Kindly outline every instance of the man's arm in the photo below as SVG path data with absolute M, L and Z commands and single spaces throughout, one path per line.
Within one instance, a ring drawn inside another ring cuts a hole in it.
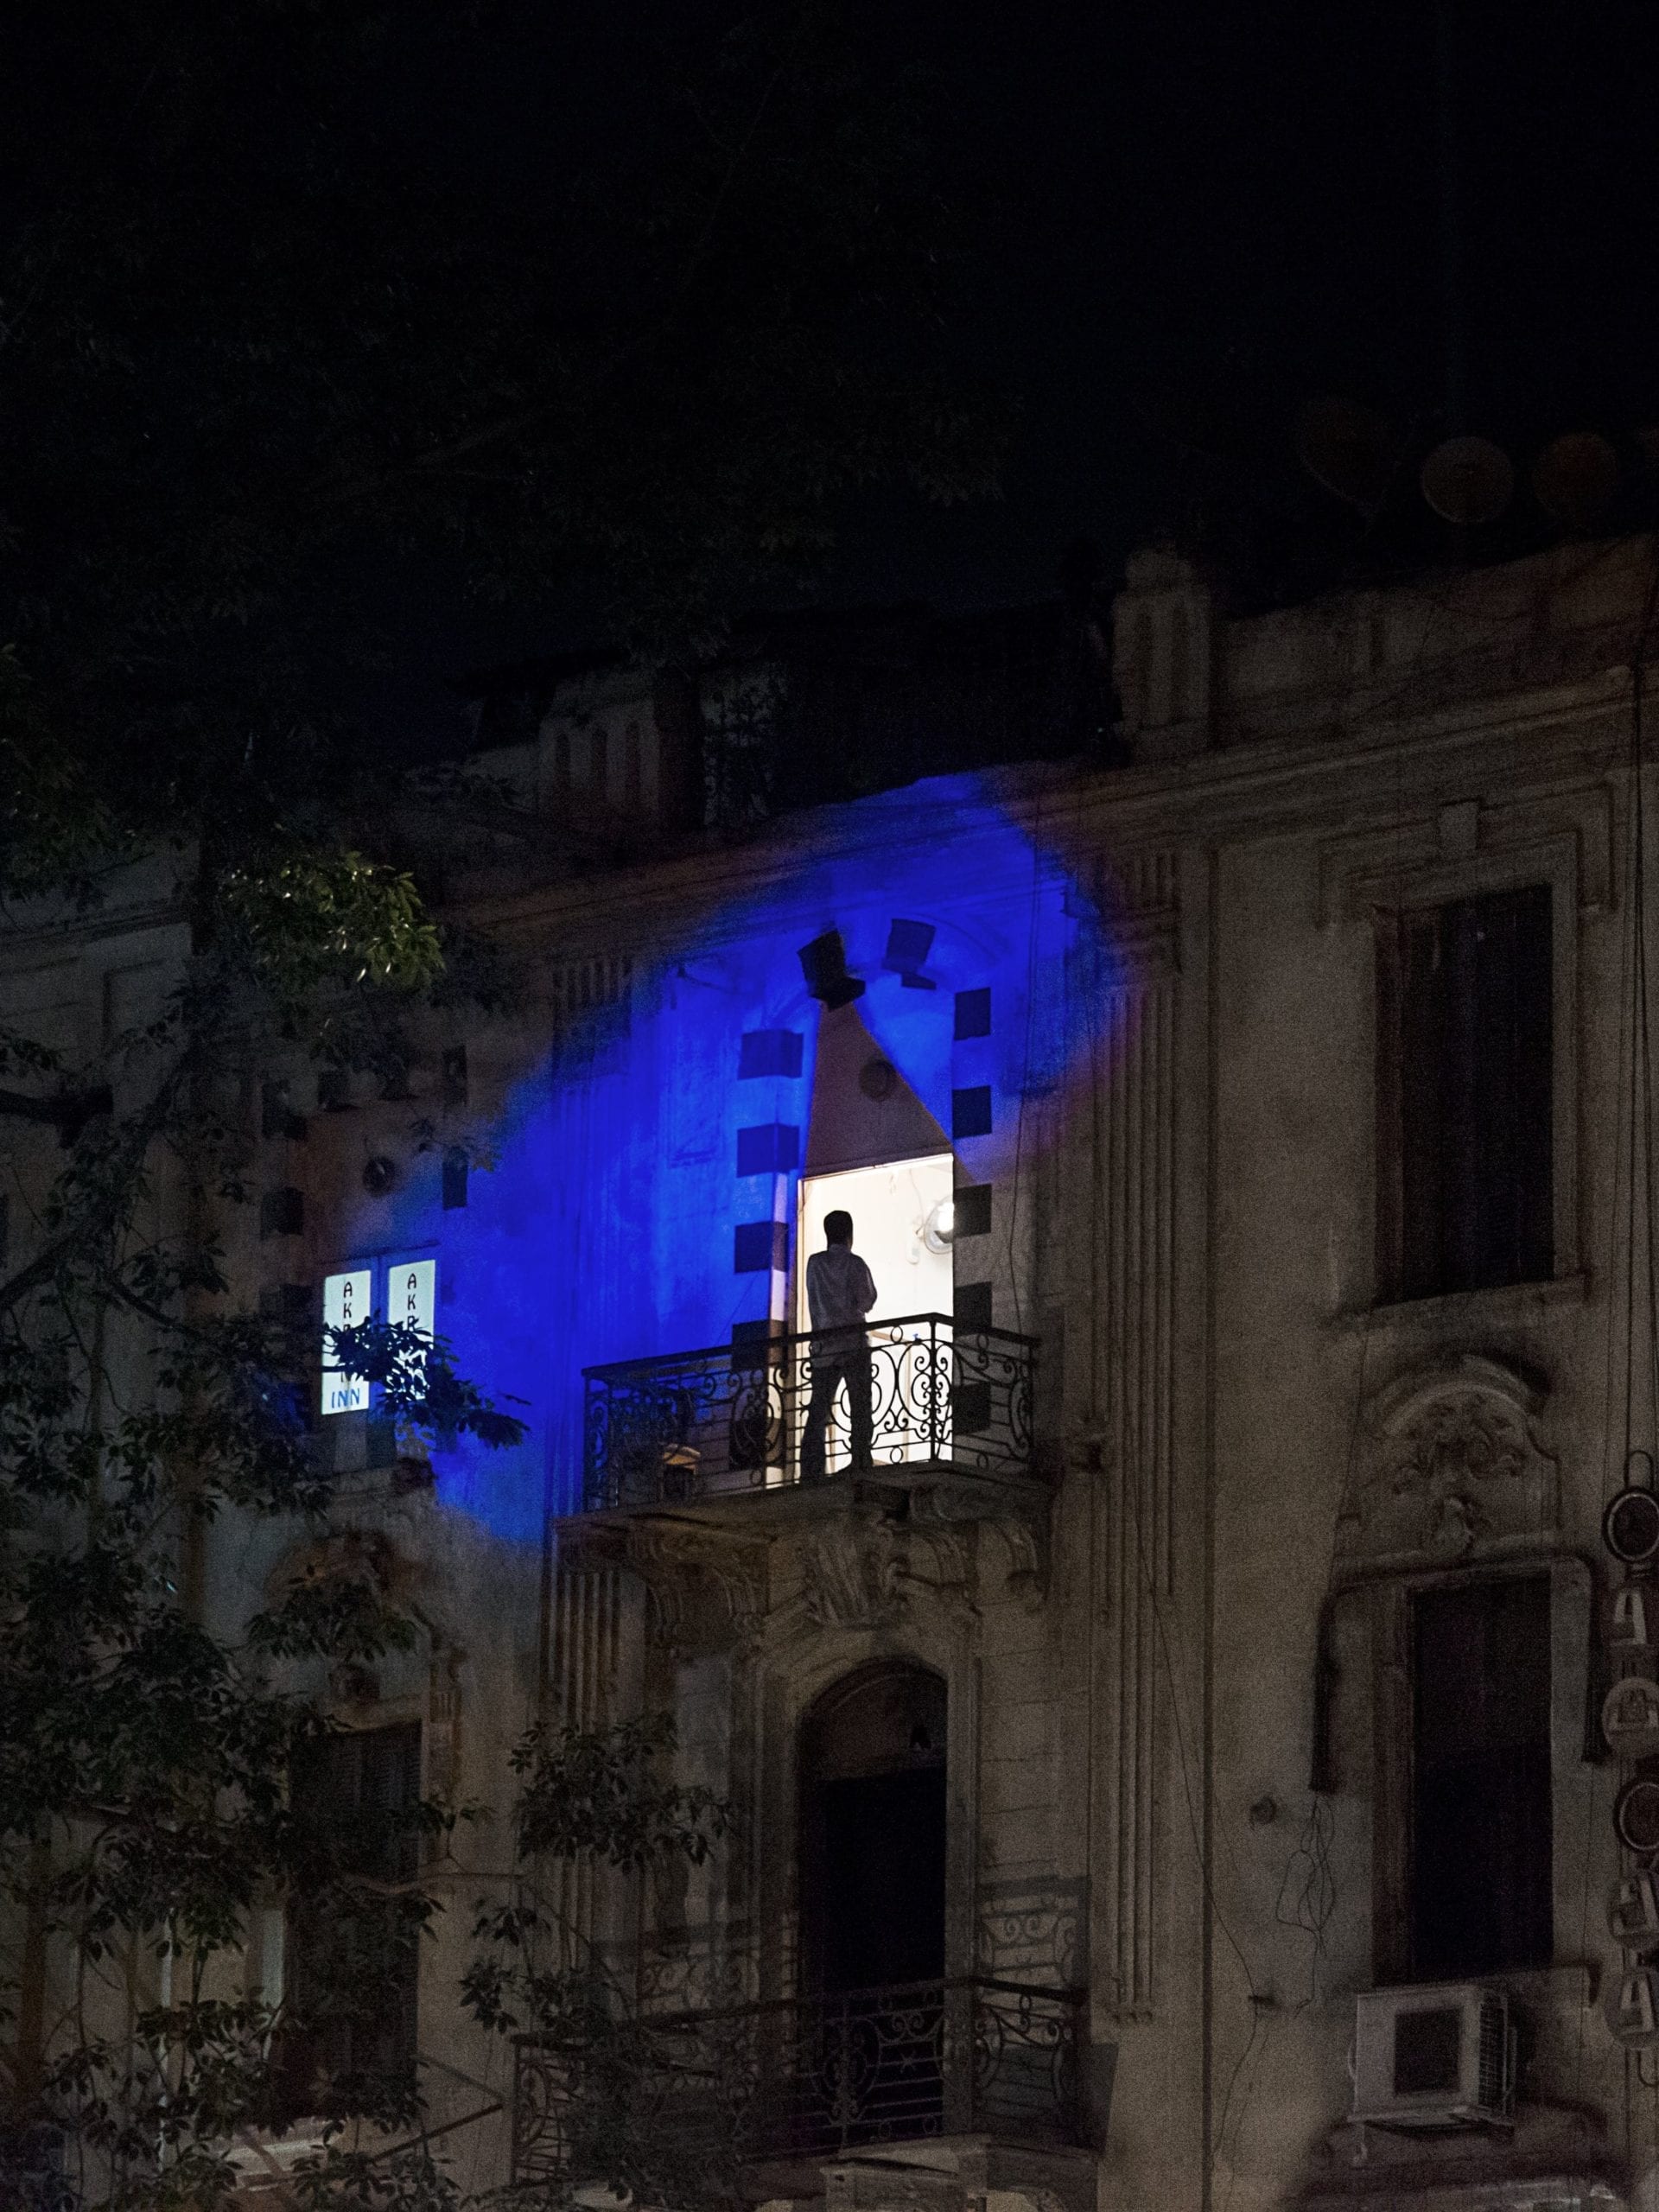
M 867 1264 L 861 1259 L 858 1263 L 862 1277 L 862 1287 L 857 1296 L 856 1303 L 861 1314 L 867 1314 L 876 1301 L 878 1294 L 873 1278 Z

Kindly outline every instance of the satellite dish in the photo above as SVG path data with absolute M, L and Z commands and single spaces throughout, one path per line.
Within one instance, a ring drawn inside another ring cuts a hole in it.
M 1423 464 L 1421 479 L 1422 493 L 1429 506 L 1445 520 L 1460 526 L 1476 526 L 1493 520 L 1507 507 L 1513 493 L 1514 472 L 1508 456 L 1493 442 L 1476 436 L 1461 436 L 1445 441 L 1429 454 Z
M 1392 474 L 1398 442 L 1388 421 L 1362 403 L 1327 397 L 1311 403 L 1301 410 L 1295 434 L 1296 451 L 1304 467 L 1327 491 L 1369 512 L 1381 505 Z
M 1532 489 L 1540 505 L 1554 518 L 1570 528 L 1583 528 L 1596 520 L 1611 504 L 1618 488 L 1618 460 L 1615 448 L 1605 437 L 1592 432 L 1568 433 L 1552 441 L 1535 458 L 1531 471 Z

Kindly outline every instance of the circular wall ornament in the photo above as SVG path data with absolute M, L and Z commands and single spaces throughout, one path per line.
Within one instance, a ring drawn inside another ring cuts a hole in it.
M 859 1088 L 868 1098 L 878 1102 L 885 1101 L 893 1094 L 898 1084 L 897 1071 L 890 1061 L 878 1056 L 868 1060 L 860 1071 Z
M 1643 1564 L 1659 1554 L 1659 1497 L 1644 1486 L 1625 1487 L 1611 1500 L 1604 1514 L 1602 1526 L 1603 1543 L 1614 1558 L 1627 1565 Z
M 1619 1791 L 1614 1805 L 1614 1824 L 1620 1840 L 1631 1851 L 1644 1857 L 1659 1850 L 1659 1780 L 1637 1776 L 1626 1783 Z

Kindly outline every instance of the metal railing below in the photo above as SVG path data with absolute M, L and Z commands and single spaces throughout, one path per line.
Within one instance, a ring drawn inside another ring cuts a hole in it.
M 966 1327 L 939 1313 L 889 1320 L 836 1338 L 803 1334 L 756 1338 L 712 1347 L 598 1366 L 585 1370 L 584 1511 L 701 1503 L 779 1489 L 843 1473 L 899 1474 L 907 1467 L 947 1466 L 1014 1482 L 1032 1478 L 1034 1339 L 989 1327 Z
M 1084 1992 L 966 1976 L 666 2017 L 649 2022 L 650 2081 L 641 2085 L 641 2120 L 682 2158 L 712 2167 L 763 2159 L 831 2157 L 874 2145 L 976 2132 L 1010 2140 L 1073 2145 L 1084 2140 L 1078 2088 Z M 565 2107 L 581 2094 L 579 2060 L 540 2037 L 522 2036 L 516 2047 L 513 2169 L 516 2179 L 564 2172 L 569 2137 Z

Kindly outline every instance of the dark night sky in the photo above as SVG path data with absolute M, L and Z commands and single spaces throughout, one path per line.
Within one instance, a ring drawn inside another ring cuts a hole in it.
M 1100 540 L 1109 562 L 1202 496 L 1282 507 L 1285 526 L 1328 521 L 1292 458 L 1292 425 L 1302 403 L 1327 391 L 1364 398 L 1432 443 L 1446 407 L 1439 94 L 1452 86 L 1467 393 L 1463 428 L 1497 436 L 1522 464 L 1543 438 L 1568 427 L 1629 428 L 1659 416 L 1655 11 L 1621 5 L 1357 4 L 1224 5 L 1192 0 L 1179 6 L 906 7 L 887 33 L 938 72 L 940 171 L 961 208 L 967 245 L 955 343 L 1012 392 L 1021 416 L 1002 503 L 982 512 L 921 517 L 881 509 L 851 527 L 831 594 L 911 594 L 963 603 L 1049 590 L 1058 547 L 1080 531 Z M 1449 14 L 1456 66 L 1443 78 L 1440 41 Z
M 867 0 L 854 17 L 871 67 L 921 64 L 935 87 L 927 131 L 961 242 L 946 354 L 1003 390 L 1015 416 L 1001 499 L 950 511 L 886 495 L 851 512 L 813 597 L 824 605 L 916 599 L 953 608 L 1034 601 L 1054 593 L 1062 549 L 1081 535 L 1098 543 L 1109 580 L 1134 546 L 1166 530 L 1192 540 L 1196 516 L 1244 518 L 1256 542 L 1310 550 L 1287 589 L 1310 589 L 1347 573 L 1365 525 L 1308 478 L 1294 454 L 1297 413 L 1321 393 L 1363 398 L 1399 426 L 1414 457 L 1401 482 L 1405 563 L 1440 558 L 1445 537 L 1414 492 L 1417 461 L 1450 426 L 1495 436 L 1524 468 L 1543 440 L 1566 429 L 1601 428 L 1618 439 L 1659 417 L 1659 79 L 1655 10 L 1616 0 L 1283 0 L 1083 5 L 1063 0 Z M 601 15 L 575 20 L 562 85 L 426 86 L 422 96 L 467 101 L 508 160 L 550 130 L 624 141 L 632 129 L 630 51 L 644 41 L 687 38 L 698 4 L 728 20 L 721 0 L 624 0 Z M 394 709 L 430 714 L 434 677 L 582 642 L 581 613 L 569 607 L 538 636 L 435 602 Z M 1463 419 L 1448 423 L 1444 257 L 1446 207 L 1455 209 L 1459 309 L 1465 331 Z M 1462 558 L 1503 557 L 1549 533 L 1523 490 L 1500 535 L 1462 547 Z M 1438 104 L 1449 95 L 1455 168 L 1449 200 Z M 1233 554 L 1224 529 L 1215 555 L 1224 574 Z

